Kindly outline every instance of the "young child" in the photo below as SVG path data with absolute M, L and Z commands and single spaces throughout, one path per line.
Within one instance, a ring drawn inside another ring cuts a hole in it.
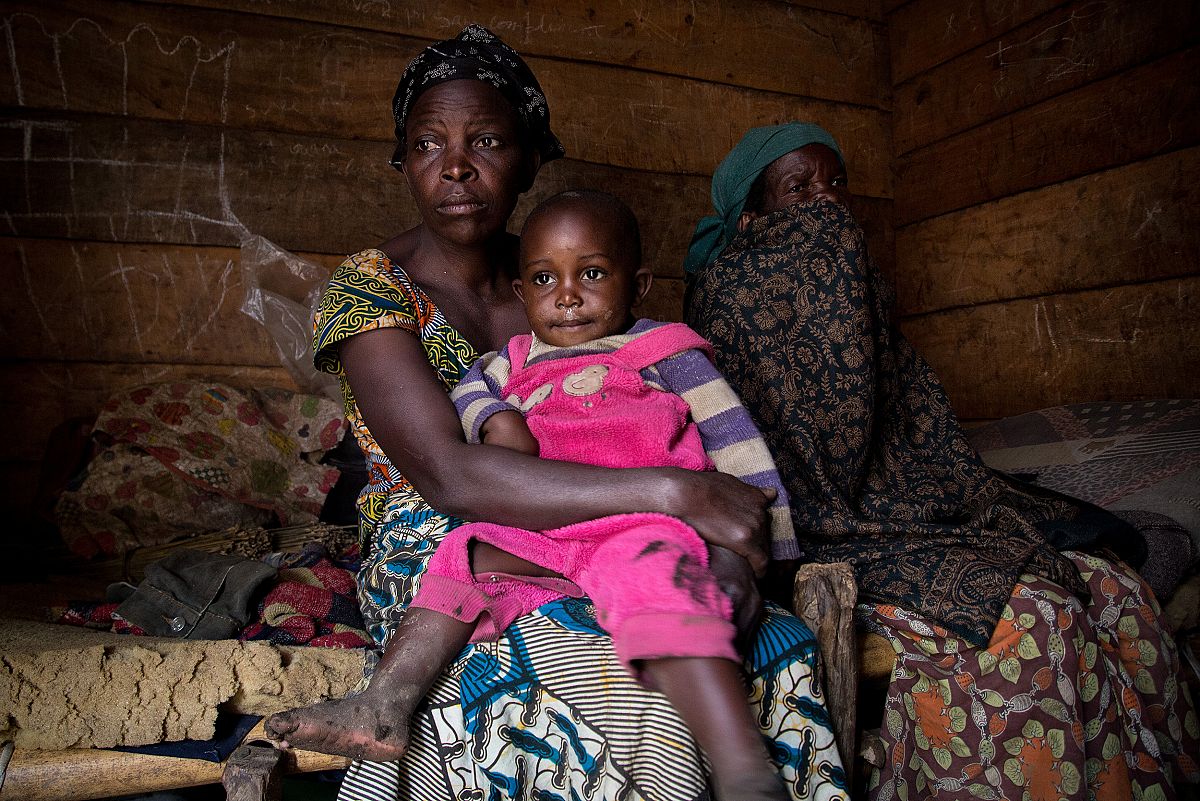
M 770 456 L 746 410 L 707 358 L 708 343 L 686 326 L 632 319 L 631 310 L 649 291 L 652 273 L 641 264 L 639 231 L 633 213 L 615 197 L 597 192 L 567 192 L 548 199 L 531 213 L 521 234 L 520 277 L 513 285 L 523 301 L 533 334 L 515 337 L 502 352 L 484 355 L 451 394 L 469 440 L 517 449 L 546 458 L 615 467 L 674 466 L 695 470 L 718 469 L 778 493 L 770 510 L 775 558 L 796 558 L 796 544 L 784 493 Z M 755 787 L 766 797 L 787 797 L 766 753 L 742 684 L 729 601 L 707 569 L 707 547 L 697 533 L 678 519 L 656 514 L 636 513 L 598 519 L 542 533 L 486 523 L 466 524 L 447 535 L 431 559 L 412 607 L 437 611 L 473 625 L 470 641 L 495 639 L 513 620 L 572 589 L 562 579 L 473 574 L 470 564 L 471 543 L 484 543 L 563 575 L 593 600 L 600 624 L 611 633 L 618 656 L 637 678 L 664 692 L 692 730 L 713 766 L 718 798 L 746 798 Z
M 794 559 L 798 554 L 785 493 L 769 453 L 747 411 L 708 359 L 709 343 L 686 326 L 633 319 L 631 311 L 651 287 L 651 272 L 642 266 L 637 221 L 622 201 L 604 193 L 575 191 L 555 195 L 530 213 L 521 234 L 520 275 L 513 287 L 523 301 L 533 334 L 514 337 L 502 351 L 484 355 L 451 394 L 469 440 L 521 450 L 544 458 L 614 467 L 673 466 L 695 470 L 718 469 L 775 493 L 770 512 L 773 558 Z M 466 643 L 495 639 L 514 619 L 564 595 L 589 595 L 620 659 L 638 679 L 666 694 L 710 760 L 716 799 L 788 799 L 788 795 L 770 760 L 748 702 L 735 646 L 731 604 L 708 569 L 707 547 L 696 531 L 678 519 L 661 514 L 633 513 L 597 519 L 550 531 L 534 532 L 488 523 L 467 523 L 447 534 L 433 554 L 395 638 L 404 644 L 386 657 L 413 663 L 408 680 L 391 689 L 415 705 L 444 667 Z M 527 562 L 510 573 L 473 574 L 471 549 L 488 545 Z M 374 737 L 402 748 L 408 734 L 396 720 L 377 727 Z

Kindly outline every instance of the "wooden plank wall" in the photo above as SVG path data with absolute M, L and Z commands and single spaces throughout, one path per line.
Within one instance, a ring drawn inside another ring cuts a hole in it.
M 1200 5 L 1193 2 L 1118 2 L 1114 0 L 911 0 L 905 3 L 886 2 L 894 96 L 896 271 L 898 298 L 908 334 L 942 376 L 961 417 L 994 418 L 1066 402 L 1200 396 L 1200 107 L 1200 49 Z
M 61 0 L 53 3 L 9 0 L 0 12 L 7 47 L 0 74 L 0 186 L 4 186 L 0 261 L 7 290 L 0 296 L 0 403 L 10 426 L 0 466 L 4 509 L 27 503 L 50 428 L 68 417 L 94 412 L 113 390 L 150 380 L 212 376 L 254 385 L 291 385 L 262 329 L 239 311 L 243 290 L 238 244 L 244 234 L 258 234 L 326 266 L 417 221 L 400 178 L 386 163 L 391 150 L 390 98 L 403 65 L 429 42 L 454 35 L 468 21 L 485 23 L 525 54 L 548 94 L 554 124 L 571 157 L 547 166 L 514 217 L 518 223 L 535 201 L 568 186 L 602 187 L 626 198 L 643 221 L 647 258 L 659 275 L 648 312 L 678 320 L 682 258 L 693 224 L 708 208 L 708 175 L 747 127 L 799 118 L 818 120 L 839 138 L 850 158 L 855 204 L 885 264 L 892 264 L 891 116 L 886 31 L 878 0 L 701 0 L 631 3 L 574 0 L 407 0 L 402 3 L 342 3 L 323 0 Z

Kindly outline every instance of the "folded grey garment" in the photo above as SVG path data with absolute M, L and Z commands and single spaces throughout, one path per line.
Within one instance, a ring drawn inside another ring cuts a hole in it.
M 232 556 L 187 549 L 179 549 L 147 566 L 144 580 L 136 587 L 126 583 L 110 584 L 107 594 L 109 600 L 121 602 L 114 613 L 151 635 L 196 639 L 224 639 L 233 637 L 250 621 L 259 598 L 276 574 L 276 568 L 263 562 Z
M 1147 554 L 1145 563 L 1137 570 L 1154 592 L 1157 599 L 1165 604 L 1181 581 L 1197 564 L 1200 559 L 1196 546 L 1188 530 L 1169 516 L 1156 512 L 1141 510 L 1110 510 L 1115 515 L 1135 527 L 1145 539 Z

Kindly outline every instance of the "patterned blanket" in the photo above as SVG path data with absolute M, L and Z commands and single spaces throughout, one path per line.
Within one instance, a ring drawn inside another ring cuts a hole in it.
M 968 439 L 989 466 L 1115 511 L 1135 525 L 1147 540 L 1148 557 L 1140 571 L 1161 598 L 1167 598 L 1184 576 L 1200 567 L 1200 400 L 1173 399 L 1122 403 L 1085 403 L 1054 407 L 999 420 L 968 431 Z
M 1110 509 L 1139 509 L 1159 512 L 1175 519 L 1200 541 L 1200 400 L 1174 400 L 1121 403 L 1085 403 L 1054 407 L 997 421 L 968 431 L 968 438 L 990 466 L 1011 473 L 1026 474 L 1038 483 Z

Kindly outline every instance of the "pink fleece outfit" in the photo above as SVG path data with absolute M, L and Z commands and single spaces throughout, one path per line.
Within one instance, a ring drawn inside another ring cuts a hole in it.
M 412 606 L 432 609 L 476 625 L 471 642 L 494 639 L 517 617 L 565 594 L 577 595 L 571 581 L 596 604 L 598 621 L 611 633 L 618 658 L 637 675 L 633 661 L 671 657 L 717 657 L 740 661 L 732 643 L 731 604 L 708 570 L 707 547 L 695 530 L 678 519 L 661 514 L 639 513 L 606 517 L 540 533 L 487 523 L 468 523 L 448 533 L 431 558 Z M 530 430 L 540 444 L 540 457 L 615 467 L 674 466 L 695 470 L 712 469 L 686 402 L 677 395 L 646 385 L 639 370 L 688 349 L 709 349 L 706 341 L 684 326 L 671 325 L 651 331 L 616 350 L 540 361 L 526 366 L 530 337 L 516 337 L 507 348 L 513 369 L 502 396 L 522 406 Z M 485 541 L 511 554 L 561 573 L 569 582 L 491 574 L 475 579 L 469 566 L 470 541 Z

